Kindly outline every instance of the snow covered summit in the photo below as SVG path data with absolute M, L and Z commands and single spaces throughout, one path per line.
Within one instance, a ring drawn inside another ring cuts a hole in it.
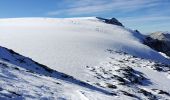
M 107 24 L 99 19 L 94 17 L 89 17 L 85 18 L 28 18 L 22 18 L 4 19 L 0 19 L 0 40 L 1 46 L 9 48 L 23 55 L 30 57 L 36 61 L 48 66 L 53 69 L 63 72 L 67 73 L 74 76 L 81 76 L 74 72 L 80 72 L 84 77 L 83 70 L 85 66 L 93 66 L 99 63 L 105 59 L 109 55 L 106 51 L 107 49 L 111 49 L 125 51 L 133 55 L 149 59 L 154 59 L 152 60 L 167 62 L 166 59 L 159 54 L 142 43 L 143 35 L 137 33 L 123 27 L 111 24 Z
M 156 50 L 159 52 L 165 53 L 166 55 L 170 57 L 170 33 L 166 32 L 157 32 L 150 34 L 146 39 L 146 45 L 147 45 Z
M 121 99 L 126 98 L 131 100 L 132 98 L 137 99 L 147 99 L 168 98 L 170 90 L 166 88 L 169 83 L 169 68 L 170 60 L 151 48 L 144 44 L 145 36 L 138 32 L 129 29 L 125 27 L 116 19 L 107 19 L 92 17 L 86 17 L 82 18 L 22 18 L 0 19 L 0 45 L 4 47 L 9 48 L 23 55 L 21 58 L 25 56 L 34 60 L 28 60 L 34 64 L 28 67 L 29 63 L 23 66 L 17 63 L 12 55 L 11 57 L 5 56 L 7 58 L 12 58 L 12 62 L 4 61 L 4 55 L 9 52 L 0 53 L 2 65 L 0 66 L 4 67 L 3 63 L 7 63 L 8 67 L 5 71 L 1 71 L 3 77 L 5 76 L 10 77 L 10 75 L 16 76 L 17 80 L 20 76 L 26 75 L 29 80 L 28 85 L 33 84 L 33 88 L 29 93 L 33 98 L 40 99 L 42 94 L 47 98 L 49 97 L 65 99 L 70 99 L 75 100 L 75 95 L 81 97 L 76 99 L 88 100 L 89 99 L 95 100 L 99 99 L 103 100 L 103 98 L 110 100 L 115 99 Z M 31 76 L 36 80 L 41 81 L 35 77 L 40 77 L 45 83 L 52 82 L 50 86 L 43 85 L 42 88 L 46 88 L 43 93 L 40 92 L 42 84 L 38 83 L 38 89 L 31 81 Z M 35 75 L 30 74 L 28 71 L 21 72 L 12 70 L 14 65 L 24 69 L 33 71 Z M 64 80 L 54 76 L 59 74 L 61 71 L 64 75 L 64 77 L 75 77 L 70 79 Z M 54 85 L 53 80 L 65 84 L 64 87 Z M 10 85 L 6 83 L 10 82 L 4 78 L 3 79 L 7 90 Z M 43 68 L 46 68 L 56 72 L 56 74 L 51 74 Z M 26 85 L 26 78 L 19 82 L 24 85 Z M 43 64 L 45 67 L 38 65 L 33 61 Z M 52 86 L 56 86 L 59 91 L 55 91 L 56 89 L 50 87 Z M 54 96 L 53 92 L 62 94 Z M 23 92 L 25 88 L 28 91 L 25 87 L 17 87 L 21 88 Z M 30 97 L 23 94 L 20 95 L 26 97 L 24 98 Z M 93 95 L 99 95 L 94 99 Z M 48 92 L 48 96 L 43 94 Z M 65 90 L 68 90 L 71 89 L 69 93 Z M 12 84 L 16 84 L 14 80 Z M 14 85 L 11 89 L 15 89 Z M 65 97 L 61 97 L 63 93 Z M 160 77 L 163 77 L 160 82 Z M 37 72 L 37 66 L 39 70 Z M 126 92 L 130 90 L 130 93 Z M 20 61 L 23 62 L 22 58 Z M 6 72 L 11 74 L 6 74 Z M 160 86 L 164 85 L 164 87 Z

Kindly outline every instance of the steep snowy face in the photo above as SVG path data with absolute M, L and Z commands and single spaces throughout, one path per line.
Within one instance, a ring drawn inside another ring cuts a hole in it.
M 166 32 L 154 32 L 156 33 L 152 33 L 150 36 L 151 38 L 156 39 L 163 41 L 169 41 L 170 43 L 170 33 Z
M 157 32 L 150 34 L 146 39 L 146 45 L 147 45 L 156 50 L 160 52 L 164 53 L 168 56 L 170 56 L 170 33 L 166 32 Z
M 106 23 L 97 18 L 91 18 L 69 18 L 65 19 L 49 18 L 27 18 L 5 19 L 0 19 L 0 44 L 5 47 L 13 49 L 13 50 L 31 58 L 38 62 L 48 66 L 53 69 L 78 77 L 86 77 L 84 74 L 84 68 L 87 66 L 94 66 L 101 62 L 110 54 L 105 50 L 110 49 L 123 51 L 136 56 L 140 57 L 164 62 L 168 62 L 168 60 L 155 51 L 146 46 L 141 43 L 144 37 L 140 34 L 128 29 L 124 28 L 124 27 Z

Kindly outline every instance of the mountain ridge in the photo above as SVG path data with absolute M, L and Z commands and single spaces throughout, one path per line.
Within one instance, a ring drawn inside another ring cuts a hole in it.
M 169 46 L 170 42 L 170 33 L 168 32 L 163 32 L 159 31 L 161 32 L 156 32 L 152 33 L 149 35 L 147 37 L 145 41 L 145 44 L 154 49 L 158 51 L 159 52 L 165 53 L 165 55 L 170 56 L 170 51 L 169 53 L 170 49 L 170 44 Z

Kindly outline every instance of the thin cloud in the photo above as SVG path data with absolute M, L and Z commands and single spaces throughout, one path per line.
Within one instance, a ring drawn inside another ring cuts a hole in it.
M 129 0 L 131 1 L 123 0 L 68 0 L 64 0 L 64 3 L 69 5 L 66 5 L 66 8 L 62 8 L 57 10 L 51 11 L 50 11 L 46 14 L 51 15 L 58 15 L 62 14 L 73 15 L 90 14 L 97 13 L 106 12 L 117 11 L 128 12 L 133 11 L 144 8 L 148 8 L 156 6 L 159 4 L 159 0 Z
M 147 33 L 157 31 L 170 31 L 169 29 L 170 23 L 169 24 L 170 20 L 170 16 L 159 16 L 151 15 L 149 16 L 134 17 L 130 17 L 120 18 L 118 19 L 126 26 L 132 29 L 137 29 L 142 32 L 145 33 Z
M 121 18 L 119 19 L 126 23 L 136 23 L 145 22 L 158 21 L 166 21 L 170 20 L 170 16 L 144 16 L 140 17 L 129 17 Z
M 156 29 L 163 30 L 169 30 L 170 13 L 169 6 L 169 0 L 62 0 L 65 2 L 62 2 L 60 9 L 57 10 L 55 9 L 46 13 L 49 16 L 64 16 L 68 17 L 77 16 L 95 16 L 102 15 L 107 17 L 111 16 L 110 17 L 114 15 L 114 17 L 118 18 L 125 26 L 136 29 L 143 30 L 144 33 L 152 31 Z

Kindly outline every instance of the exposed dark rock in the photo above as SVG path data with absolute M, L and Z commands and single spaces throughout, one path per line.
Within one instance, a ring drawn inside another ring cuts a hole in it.
M 11 49 L 8 49 L 8 51 L 12 54 L 19 55 L 21 55 L 15 52 Z
M 109 88 L 116 89 L 117 87 L 118 86 L 108 83 L 107 84 L 108 89 Z
M 170 93 L 166 92 L 167 91 L 160 90 L 158 94 L 164 94 L 168 96 L 170 96 Z
M 68 75 L 64 74 L 62 75 L 61 76 L 61 77 L 66 78 L 74 78 Z
M 141 89 L 140 88 L 139 93 L 141 93 L 147 97 L 148 97 L 149 100 L 158 100 L 157 97 L 150 92 L 147 91 L 143 89 Z
M 134 30 L 135 32 L 140 33 L 140 31 L 136 30 Z
M 13 91 L 9 91 L 9 90 L 7 91 L 15 95 L 20 96 L 21 96 L 21 95 Z
M 8 67 L 6 64 L 2 63 L 0 63 L 1 66 Z
M 151 66 L 153 69 L 161 72 L 166 72 L 170 71 L 170 65 L 161 63 L 154 63 L 156 64 L 153 64 L 153 66 Z
M 113 77 L 111 77 L 119 81 L 120 82 L 119 85 L 123 85 L 127 84 L 127 81 L 121 77 L 117 75 L 113 75 Z
M 169 96 L 170 96 L 170 93 L 166 92 L 167 91 L 156 89 L 151 89 L 156 92 L 156 90 L 158 94 L 163 94 Z
M 121 91 L 124 95 L 129 96 L 134 98 L 138 98 L 138 99 L 140 98 L 135 95 L 130 93 L 129 93 L 125 91 Z
M 97 18 L 108 24 L 118 25 L 119 26 L 123 26 L 124 27 L 122 23 L 121 23 L 115 18 L 107 19 L 99 17 L 95 17 Z
M 148 46 L 157 51 L 164 53 L 168 56 L 170 57 L 170 33 L 166 32 L 154 32 L 156 33 L 152 33 L 152 34 L 147 36 L 144 42 L 144 44 L 148 45 Z
M 21 70 L 17 67 L 13 68 L 16 70 Z
M 123 79 L 129 80 L 124 82 L 127 84 L 135 84 L 144 85 L 143 82 L 145 82 L 146 84 L 146 82 L 150 84 L 150 83 L 147 78 L 146 79 L 143 75 L 143 73 L 137 71 L 128 66 L 124 68 L 122 68 L 118 70 L 117 71 L 121 72 L 123 75 Z
M 54 72 L 54 70 L 53 70 L 48 67 L 44 65 L 39 63 L 32 60 L 33 62 L 46 70 L 46 71 L 50 73 Z

